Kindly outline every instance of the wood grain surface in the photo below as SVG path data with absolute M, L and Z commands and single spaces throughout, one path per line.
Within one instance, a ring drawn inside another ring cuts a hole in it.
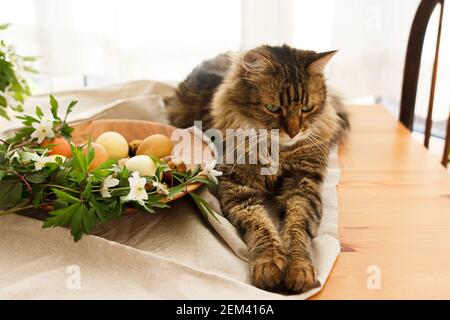
M 381 106 L 350 106 L 349 109 L 352 128 L 348 139 L 340 149 L 341 180 L 338 189 L 338 197 L 340 214 L 339 229 L 339 236 L 343 251 L 338 258 L 325 287 L 312 299 L 450 299 L 450 175 L 440 163 L 440 159 L 429 154 L 426 149 L 412 138 L 409 131 L 395 119 Z M 375 271 L 380 271 L 380 289 L 370 284 Z

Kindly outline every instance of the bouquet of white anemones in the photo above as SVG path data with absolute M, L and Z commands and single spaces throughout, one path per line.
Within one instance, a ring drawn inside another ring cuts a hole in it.
M 26 97 L 30 95 L 30 89 L 24 75 L 28 72 L 34 73 L 36 72 L 31 66 L 31 62 L 35 61 L 36 57 L 22 56 L 17 54 L 13 45 L 8 44 L 3 40 L 0 39 L 0 116 L 9 120 L 8 108 L 14 111 L 23 112 L 23 104 Z M 0 24 L 0 31 L 1 31 L 7 28 L 10 24 Z

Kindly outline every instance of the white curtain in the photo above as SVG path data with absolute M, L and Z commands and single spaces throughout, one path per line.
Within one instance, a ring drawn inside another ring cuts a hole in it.
M 197 64 L 205 58 L 227 50 L 238 50 L 240 41 L 240 0 L 219 1 L 199 0 L 188 1 L 176 0 L 156 1 L 134 0 L 0 0 L 0 21 L 12 22 L 13 26 L 7 32 L 8 40 L 17 44 L 19 51 L 36 54 L 41 57 L 39 66 L 48 83 L 42 82 L 38 84 L 43 88 L 53 90 L 70 89 L 76 86 L 103 84 L 136 79 L 148 78 L 166 81 L 179 81 Z
M 0 22 L 12 22 L 12 27 L 1 36 L 17 44 L 18 52 L 39 55 L 41 75 L 35 78 L 33 87 L 35 92 L 105 84 L 136 79 L 152 79 L 174 82 L 182 80 L 193 67 L 204 59 L 224 51 L 248 49 L 263 43 L 276 44 L 286 43 L 302 48 L 321 51 L 336 49 L 340 51 L 329 68 L 328 76 L 330 83 L 347 101 L 372 103 L 382 96 L 384 102 L 396 106 L 399 102 L 405 53 L 411 22 L 420 0 L 318 0 L 314 1 L 292 0 L 172 0 L 159 1 L 139 0 L 0 0 Z M 447 117 L 450 104 L 449 86 L 450 74 L 450 8 L 447 4 L 443 29 L 434 118 L 439 121 Z M 426 115 L 438 15 L 436 11 L 431 21 L 423 56 L 420 90 L 417 99 L 417 114 Z

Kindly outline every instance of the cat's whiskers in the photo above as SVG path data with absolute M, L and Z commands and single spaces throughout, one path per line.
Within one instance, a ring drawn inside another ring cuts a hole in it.
M 314 156 L 316 160 L 318 160 L 321 165 L 325 165 L 327 161 L 327 155 L 324 153 L 327 151 L 327 147 L 324 143 L 319 141 L 314 135 L 308 135 L 305 140 L 305 146 L 308 151 Z
M 322 137 L 315 133 L 311 133 L 311 138 L 312 138 L 316 141 L 321 143 L 322 144 L 328 145 L 330 142 L 330 141 Z

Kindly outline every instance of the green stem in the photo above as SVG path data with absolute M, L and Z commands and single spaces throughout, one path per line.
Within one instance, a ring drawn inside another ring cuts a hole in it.
M 183 183 L 188 184 L 192 181 L 192 180 L 200 176 L 204 176 L 205 175 L 198 174 L 192 177 Z
M 19 178 L 26 187 L 28 191 L 29 191 L 31 195 L 33 195 L 33 191 L 30 185 L 26 179 L 25 180 L 24 176 L 20 175 L 20 174 L 13 170 L 12 172 Z
M 68 187 L 57 185 L 49 184 L 45 184 L 41 186 L 45 187 L 56 188 L 57 188 L 73 192 L 73 193 L 77 193 L 77 194 L 81 192 L 78 190 L 73 189 Z
M 21 211 L 26 209 L 35 208 L 35 206 L 33 205 L 29 205 L 25 206 L 19 206 L 11 208 L 7 210 L 4 210 L 0 211 L 0 216 L 4 216 L 13 213 L 17 213 L 15 212 Z M 26 204 L 28 204 L 27 202 Z
M 129 187 L 121 187 L 119 188 L 110 188 L 109 191 L 115 191 L 128 190 L 131 188 Z M 98 189 L 94 190 L 91 191 L 95 192 L 99 192 L 103 190 L 100 189 L 96 190 Z

